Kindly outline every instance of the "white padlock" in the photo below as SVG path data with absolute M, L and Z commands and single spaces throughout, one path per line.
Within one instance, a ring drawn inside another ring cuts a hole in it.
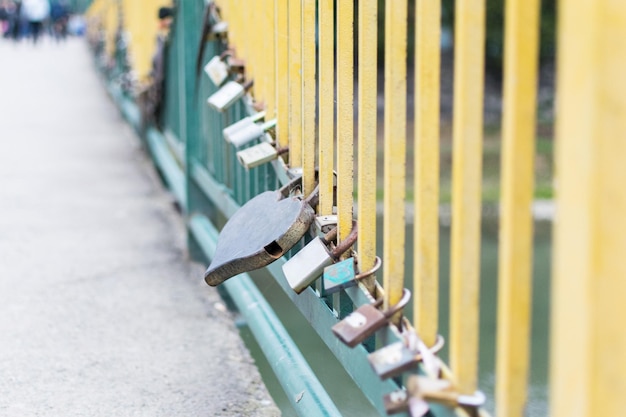
M 228 78 L 229 73 L 229 69 L 227 64 L 219 55 L 215 55 L 205 66 L 204 69 L 205 73 L 209 76 L 214 85 L 218 87 L 222 85 L 224 81 Z
M 252 86 L 252 80 L 243 85 L 234 81 L 229 81 L 212 95 L 208 98 L 207 102 L 211 107 L 220 112 L 224 111 L 234 104 L 237 100 L 244 96 L 246 90 Z

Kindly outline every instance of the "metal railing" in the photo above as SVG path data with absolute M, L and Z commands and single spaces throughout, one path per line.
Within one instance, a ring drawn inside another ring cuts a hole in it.
M 263 191 L 277 188 L 301 171 L 305 196 L 320 185 L 318 215 L 337 215 L 339 241 L 348 236 L 356 213 L 359 237 L 356 249 L 361 270 L 371 269 L 376 261 L 376 235 L 383 234 L 382 283 L 372 277 L 336 296 L 325 297 L 318 283 L 297 296 L 285 282 L 280 259 L 266 268 L 338 359 L 379 413 L 385 414 L 381 396 L 403 385 L 403 379 L 381 381 L 369 368 L 366 357 L 372 349 L 403 339 L 394 325 L 378 333 L 375 341 L 352 350 L 338 342 L 329 329 L 356 307 L 382 296 L 385 308 L 400 301 L 405 286 L 413 287 L 413 315 L 408 326 L 431 348 L 439 337 L 439 175 L 440 135 L 439 98 L 441 1 L 416 0 L 414 22 L 408 22 L 408 0 L 388 0 L 380 10 L 378 0 L 260 1 L 220 0 L 209 24 L 228 22 L 228 32 L 203 34 L 203 16 L 209 6 L 202 0 L 179 1 L 168 49 L 163 132 L 150 127 L 145 135 L 156 161 L 186 211 L 191 254 L 210 260 L 219 228 L 242 204 Z M 553 416 L 621 415 L 626 409 L 622 387 L 624 383 L 626 335 L 616 318 L 626 312 L 622 298 L 626 273 L 623 251 L 626 246 L 625 211 L 626 141 L 621 140 L 626 130 L 626 6 L 610 0 L 560 1 L 557 120 L 558 214 L 555 229 L 551 391 Z M 505 20 L 504 89 L 498 288 L 496 399 L 497 416 L 522 417 L 527 399 L 531 295 L 533 179 L 540 1 L 536 0 L 507 0 Z M 450 380 L 457 394 L 474 395 L 478 390 L 480 231 L 482 169 L 485 14 L 485 0 L 456 0 L 455 24 L 450 302 L 449 368 L 438 359 L 442 378 Z M 246 273 L 224 284 L 249 323 L 267 356 L 288 351 L 289 366 L 275 362 L 275 372 L 300 415 L 333 415 L 340 412 L 301 356 Z M 137 81 L 144 79 L 157 23 L 145 19 L 163 2 L 95 0 L 88 14 L 103 29 L 106 54 L 113 56 L 112 40 L 119 28 L 133 35 L 128 50 Z M 262 109 L 266 120 L 278 118 L 272 135 L 277 147 L 288 147 L 288 155 L 249 171 L 238 163 L 234 147 L 223 140 L 222 129 Z M 198 48 L 203 48 L 201 65 L 230 48 L 232 57 L 245 60 L 245 80 L 255 79 L 251 92 L 222 114 L 206 106 L 206 98 L 219 89 L 195 70 Z M 407 141 L 414 145 L 414 276 L 405 274 L 405 204 Z M 407 57 L 409 24 L 415 26 L 415 125 L 413 138 L 407 138 Z M 378 118 L 378 13 L 384 13 L 384 119 Z M 378 162 L 383 162 L 383 231 L 376 229 Z M 467 409 L 433 405 L 436 416 L 470 413 Z M 298 396 L 304 383 L 313 396 Z M 383 124 L 383 138 L 378 137 L 378 122 Z M 261 305 L 250 312 L 250 299 Z M 133 98 L 118 92 L 121 102 Z

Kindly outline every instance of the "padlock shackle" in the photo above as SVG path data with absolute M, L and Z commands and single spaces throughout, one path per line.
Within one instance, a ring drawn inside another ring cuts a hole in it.
M 409 289 L 405 288 L 403 290 L 403 295 L 399 302 L 394 305 L 389 307 L 389 309 L 384 312 L 384 314 L 387 318 L 391 318 L 394 315 L 402 310 L 408 303 L 411 297 L 411 292 Z
M 227 60 L 226 61 L 230 73 L 243 73 L 245 68 L 245 60 L 237 58 L 235 58 L 231 55 L 229 55 Z
M 283 197 L 287 197 L 292 190 L 298 186 L 301 186 L 302 182 L 302 176 L 298 176 L 285 185 L 278 190 Z M 319 183 L 313 190 L 310 195 L 305 198 L 303 202 L 309 205 L 314 209 L 317 205 L 319 200 Z M 276 148 L 278 155 L 288 152 L 289 148 L 287 147 L 278 147 Z
M 281 195 L 285 198 L 292 192 L 292 190 L 296 188 L 301 185 L 302 181 L 302 176 L 299 176 L 294 178 L 289 182 L 284 185 L 278 190 Z
M 265 132 L 270 129 L 275 127 L 277 123 L 277 119 L 273 119 L 266 122 L 261 125 L 261 129 Z
M 309 196 L 308 195 L 304 201 L 304 202 L 311 206 L 311 207 L 315 209 L 319 202 L 319 183 L 313 190 Z
M 232 49 L 226 49 L 226 50 L 222 52 L 219 56 L 219 59 L 224 62 L 225 62 L 226 59 L 233 56 L 234 52 Z
M 265 118 L 266 114 L 266 112 L 265 111 L 261 111 L 251 116 L 248 116 L 252 122 L 255 122 L 260 121 L 260 120 Z
M 326 245 L 330 245 L 329 244 L 337 239 L 338 229 L 337 227 L 333 227 L 331 230 L 326 233 L 322 239 Z
M 254 80 L 252 79 L 249 80 L 244 82 L 243 82 L 242 86 L 246 92 L 252 88 L 254 84 Z
M 330 253 L 331 257 L 338 261 L 340 256 L 350 249 L 356 242 L 358 237 L 358 231 L 357 222 L 353 220 L 351 232 L 349 234 L 343 241 L 339 242 L 336 246 Z
M 406 329 L 403 334 L 407 348 L 417 353 L 418 360 L 422 362 L 428 376 L 433 377 L 439 377 L 441 370 L 440 364 L 436 356 L 439 351 L 445 346 L 445 340 L 442 335 L 438 335 L 435 343 L 432 347 L 428 347 L 423 341 L 414 329 L 405 323 L 405 327 Z M 403 321 L 409 322 L 407 318 L 403 318 Z
M 357 281 L 371 276 L 377 272 L 380 268 L 382 264 L 382 259 L 378 256 L 375 257 L 375 262 L 374 266 L 370 269 L 364 272 L 360 272 L 360 273 L 356 275 L 354 279 Z

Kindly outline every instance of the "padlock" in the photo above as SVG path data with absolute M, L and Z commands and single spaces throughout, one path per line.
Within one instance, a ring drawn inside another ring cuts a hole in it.
M 268 142 L 261 142 L 261 143 L 237 152 L 237 159 L 244 168 L 251 169 L 272 161 L 282 154 L 288 152 L 288 147 L 280 148 L 276 148 Z
M 211 32 L 217 35 L 221 35 L 225 34 L 228 30 L 228 22 L 222 20 L 213 24 Z
M 204 276 L 208 285 L 215 286 L 238 274 L 266 266 L 280 257 L 297 243 L 309 229 L 314 220 L 315 215 L 313 207 L 317 204 L 318 188 L 305 199 L 288 194 L 302 181 L 300 176 L 277 191 L 269 191 L 259 194 L 241 207 L 228 221 L 220 233 L 213 259 Z
M 391 415 L 408 411 L 409 417 L 424 417 L 429 413 L 430 408 L 427 402 L 420 397 L 410 396 L 406 390 L 400 389 L 401 390 L 394 391 L 384 396 L 383 401 L 387 415 Z
M 428 404 L 424 399 L 417 397 L 409 397 L 408 401 L 408 405 L 409 413 L 410 417 L 422 417 L 426 416 L 429 412 L 430 408 Z
M 386 413 L 389 415 L 395 414 L 407 411 L 409 407 L 409 396 L 406 390 L 400 389 L 387 394 L 383 397 L 383 401 Z
M 354 347 L 366 339 L 385 326 L 391 317 L 403 309 L 410 299 L 411 293 L 408 289 L 404 289 L 402 298 L 396 305 L 392 306 L 384 312 L 378 309 L 384 300 L 380 299 L 373 304 L 366 304 L 361 306 L 332 327 L 332 332 L 345 344 L 350 347 Z
M 217 91 L 208 98 L 207 102 L 211 107 L 220 112 L 224 111 L 235 103 L 239 99 L 244 96 L 245 92 L 254 84 L 251 80 L 242 85 L 235 81 L 229 81 Z
M 324 294 L 331 294 L 355 285 L 361 280 L 370 276 L 377 272 L 383 262 L 381 260 L 377 255 L 373 269 L 357 274 L 355 272 L 354 258 L 350 258 L 326 267 L 323 274 L 323 286 Z
M 322 275 L 325 267 L 337 261 L 339 257 L 353 246 L 357 239 L 358 230 L 354 221 L 353 226 L 349 235 L 333 249 L 329 251 L 328 247 L 331 241 L 326 237 L 334 231 L 336 235 L 336 228 L 325 236 L 325 238 L 316 237 L 297 253 L 288 260 L 282 267 L 283 272 L 288 283 L 293 290 L 298 294 L 305 290 L 309 285 Z
M 315 220 L 315 228 L 323 233 L 326 233 L 336 226 L 338 221 L 338 215 L 323 215 L 321 216 L 317 216 Z
M 408 393 L 412 397 L 420 398 L 426 401 L 437 403 L 450 407 L 463 407 L 471 415 L 477 415 L 478 408 L 485 404 L 486 399 L 485 395 L 481 391 L 477 391 L 473 394 L 469 395 L 458 393 L 450 381 L 441 379 L 436 379 L 415 375 L 410 375 L 407 379 L 406 384 Z
M 242 128 L 234 131 L 228 132 L 228 135 L 224 135 L 225 140 L 238 148 L 260 138 L 270 129 L 276 126 L 276 119 L 273 119 L 262 124 L 252 123 L 242 127 Z
M 202 32 L 199 39 L 200 43 L 197 48 L 195 68 L 196 77 L 198 77 L 201 71 L 205 48 L 205 42 L 211 41 L 215 38 L 224 38 L 228 28 L 228 24 L 224 21 L 221 20 L 219 9 L 215 3 L 216 2 L 210 1 L 206 6 L 203 14 L 201 26 Z
M 228 78 L 229 72 L 229 68 L 223 57 L 219 55 L 215 55 L 204 67 L 204 70 L 211 80 L 214 85 L 218 87 L 222 85 L 224 81 Z
M 438 372 L 432 370 L 433 366 L 434 354 L 440 350 L 444 344 L 444 337 L 438 336 L 437 341 L 433 347 L 429 349 L 421 340 L 414 331 L 403 332 L 403 340 L 391 344 L 368 355 L 368 361 L 376 373 L 382 380 L 397 376 L 406 371 L 416 368 L 422 359 L 431 368 L 430 372 Z
M 228 30 L 228 23 L 221 19 L 221 15 L 220 11 L 215 2 L 211 2 L 207 5 L 207 9 L 203 20 L 203 24 L 205 28 L 203 39 L 208 41 L 211 40 L 212 36 L 222 37 Z
M 225 141 L 229 142 L 229 138 L 236 132 L 246 127 L 251 124 L 255 123 L 265 118 L 266 112 L 262 111 L 249 116 L 245 117 L 230 125 L 223 129 L 222 131 Z

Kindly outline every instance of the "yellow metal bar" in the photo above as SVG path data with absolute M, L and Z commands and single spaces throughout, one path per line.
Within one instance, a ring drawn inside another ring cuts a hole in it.
M 407 43 L 407 0 L 386 1 L 385 18 L 385 76 L 384 155 L 384 242 L 383 263 L 384 269 L 383 282 L 385 290 L 385 307 L 397 303 L 401 298 L 404 285 L 405 211 L 405 181 L 406 169 L 405 165 L 406 145 L 406 65 Z
M 555 226 L 554 262 L 552 296 L 551 417 L 617 416 L 626 414 L 626 355 L 626 333 L 624 329 L 626 282 L 626 193 L 623 188 L 626 183 L 626 65 L 626 9 L 623 2 L 607 0 L 572 0 L 559 2 L 558 79 L 556 153 L 558 184 L 557 202 L 558 216 Z
M 301 25 L 302 21 L 301 10 L 301 2 L 297 0 L 288 2 L 289 20 L 289 110 L 289 162 L 291 167 L 302 167 L 302 71 L 302 36 Z
M 339 239 L 342 240 L 351 232 L 353 215 L 353 200 L 354 182 L 353 178 L 354 130 L 354 106 L 353 89 L 354 85 L 353 34 L 354 7 L 352 0 L 338 0 L 337 5 L 337 146 L 337 204 Z
M 248 54 L 248 42 L 250 34 L 249 27 L 248 17 L 248 13 L 249 7 L 244 7 L 244 0 L 237 0 L 236 5 L 236 11 L 240 16 L 240 26 L 239 30 L 240 34 L 240 40 L 237 45 L 237 51 L 240 58 L 247 59 L 246 68 L 248 73 L 251 67 L 250 62 L 249 63 L 250 58 Z
M 246 43 L 247 41 L 246 36 L 248 32 L 244 29 L 247 27 L 246 24 L 245 14 L 242 10 L 243 0 L 235 0 L 233 3 L 233 11 L 237 17 L 238 23 L 237 36 L 235 46 L 237 50 L 237 55 L 240 57 L 245 59 L 246 47 Z
M 378 0 L 363 0 L 359 3 L 358 30 L 358 72 L 359 76 L 358 93 L 358 168 L 357 180 L 358 200 L 359 237 L 358 241 L 359 267 L 361 271 L 369 270 L 374 266 L 376 253 L 376 221 L 377 161 L 377 39 Z M 372 294 L 375 288 L 375 275 L 363 281 L 367 288 Z
M 302 77 L 303 82 L 302 89 L 303 93 L 302 128 L 303 182 L 303 191 L 305 195 L 310 194 L 315 187 L 316 134 L 315 130 L 316 100 L 316 62 L 315 58 L 316 50 L 316 4 L 314 1 L 302 0 L 302 68 L 303 72 Z
M 477 388 L 478 344 L 479 336 L 479 276 L 481 191 L 484 64 L 485 0 L 457 0 L 456 5 L 454 89 L 455 93 L 453 107 L 453 169 L 452 202 L 450 320 L 450 365 L 457 378 L 458 388 L 461 393 L 473 393 Z
M 125 29 L 130 35 L 129 53 L 132 66 L 138 81 L 143 82 L 147 82 L 152 66 L 152 57 L 154 53 L 156 44 L 156 38 L 159 30 L 158 13 L 158 8 L 162 6 L 166 6 L 167 2 L 160 0 L 149 0 L 141 2 L 134 0 L 123 0 L 122 4 L 124 13 L 124 25 Z
M 276 117 L 276 33 L 274 29 L 275 15 L 275 0 L 264 0 L 265 23 L 266 33 L 264 37 L 264 48 L 263 53 L 266 59 L 264 64 L 265 72 L 264 82 L 266 86 L 264 99 L 266 103 L 266 118 L 271 119 Z
M 244 59 L 246 63 L 246 79 L 252 79 L 256 76 L 255 71 L 257 67 L 257 63 L 255 61 L 255 38 L 258 38 L 256 31 L 250 29 L 257 23 L 258 16 L 253 16 L 255 9 L 254 4 L 258 4 L 258 2 L 251 3 L 240 0 L 239 5 L 238 12 L 242 14 L 244 26 L 240 29 L 244 35 L 240 57 Z M 258 86 L 253 86 L 251 90 L 253 95 Z M 257 84 L 260 82 L 257 79 Z
M 535 117 L 538 62 L 538 49 L 540 0 L 507 0 L 505 22 L 504 101 L 502 150 L 502 170 L 499 253 L 498 315 L 496 383 L 496 414 L 514 417 L 523 417 L 526 404 L 528 376 L 532 271 L 532 223 L 531 206 L 533 197 L 535 138 Z
M 416 12 L 416 56 L 415 77 L 416 81 L 415 108 L 415 159 L 414 188 L 415 192 L 414 249 L 414 322 L 420 335 L 427 346 L 434 346 L 438 332 L 438 303 L 439 287 L 438 283 L 439 239 L 439 137 L 440 39 L 441 2 L 431 0 L 418 0 Z
M 243 30 L 242 17 L 242 13 L 238 10 L 239 4 L 239 0 L 233 0 L 229 2 L 228 9 L 231 13 L 227 16 L 232 16 L 232 26 L 229 25 L 229 41 L 235 48 L 242 43 Z
M 257 107 L 262 107 L 265 111 L 268 84 L 267 83 L 267 61 L 268 51 L 265 49 L 266 45 L 269 41 L 269 36 L 265 35 L 264 36 L 255 38 L 254 51 L 254 57 L 256 65 L 256 69 L 253 76 L 257 80 L 256 93 L 254 97 Z M 257 21 L 262 22 L 264 28 L 268 27 L 266 0 L 260 0 L 254 3 L 256 4 L 254 12 L 257 14 Z
M 241 13 L 243 18 L 243 26 L 242 30 L 244 35 L 243 47 L 239 57 L 244 59 L 246 63 L 246 78 L 251 79 L 255 78 L 255 73 L 256 65 L 254 57 L 254 38 L 250 29 L 252 22 L 251 16 L 254 9 L 254 4 L 244 4 L 244 0 L 240 0 L 240 4 L 239 13 Z M 251 91 L 254 95 L 254 92 L 258 86 L 253 85 Z M 257 84 L 260 82 L 257 79 Z
M 275 82 L 277 106 L 277 124 L 276 128 L 277 140 L 281 147 L 289 145 L 289 87 L 290 83 L 289 76 L 289 43 L 288 20 L 288 5 L 287 0 L 275 0 L 275 40 L 276 66 L 275 71 L 276 77 Z
M 109 58 L 113 58 L 115 50 L 115 37 L 116 33 L 119 23 L 119 1 L 115 0 L 110 0 L 106 6 L 105 17 L 105 49 L 107 54 Z
M 246 29 L 248 49 L 244 59 L 246 59 L 248 64 L 246 70 L 248 79 L 256 79 L 256 86 L 253 86 L 253 97 L 259 98 L 260 94 L 264 87 L 261 75 L 260 62 L 259 56 L 263 51 L 263 46 L 264 36 L 258 36 L 257 31 L 253 30 L 254 25 L 258 23 L 264 12 L 261 8 L 262 2 L 257 1 L 255 2 L 246 2 L 244 6 L 246 12 Z
M 319 213 L 323 215 L 332 215 L 333 202 L 334 160 L 334 41 L 334 0 L 319 0 L 319 92 L 319 182 L 320 186 Z

